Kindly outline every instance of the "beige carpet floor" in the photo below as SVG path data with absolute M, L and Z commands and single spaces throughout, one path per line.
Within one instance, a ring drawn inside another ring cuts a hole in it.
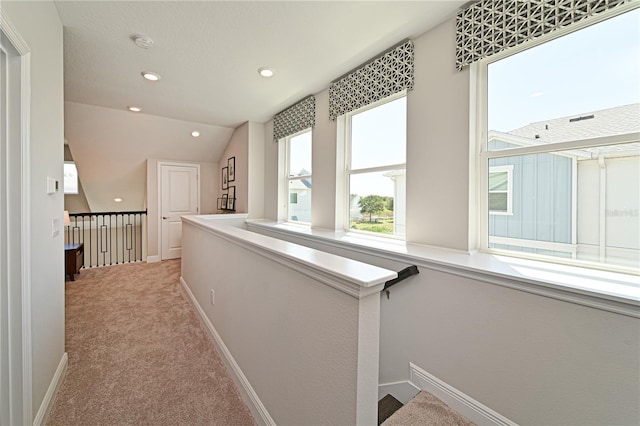
M 429 426 L 475 426 L 475 424 L 449 407 L 442 401 L 430 393 L 422 391 L 385 421 L 381 426 L 410 426 L 414 425 Z
M 149 264 L 139 263 L 82 270 L 74 282 L 66 281 L 66 350 L 70 356 L 68 370 L 48 419 L 47 425 L 254 425 L 255 421 L 244 403 L 211 340 L 182 291 L 179 284 L 180 260 Z

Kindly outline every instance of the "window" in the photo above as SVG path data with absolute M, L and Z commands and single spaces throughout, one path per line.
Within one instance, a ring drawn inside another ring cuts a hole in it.
M 637 59 L 640 55 L 640 9 L 636 8 L 591 25 L 577 24 L 575 32 L 548 38 L 528 49 L 529 44 L 482 61 L 477 66 L 481 101 L 479 167 L 481 186 L 481 237 L 483 249 L 502 253 L 571 263 L 616 270 L 637 272 L 640 268 L 640 115 L 640 67 Z
M 74 162 L 64 161 L 64 194 L 78 194 L 78 175 L 76 166 Z
M 406 97 L 403 92 L 402 96 L 394 96 L 347 114 L 347 158 L 346 179 L 348 187 L 347 212 L 348 229 L 403 237 L 405 233 L 406 179 Z
M 287 181 L 287 192 L 288 196 L 287 211 L 286 217 L 288 221 L 307 223 L 311 223 L 311 205 L 312 183 L 312 130 L 306 130 L 301 133 L 287 137 L 285 141 L 286 147 L 286 164 L 285 177 Z
M 509 165 L 505 166 L 495 166 L 490 168 L 488 179 L 488 196 L 489 214 L 512 214 L 512 185 L 513 165 Z

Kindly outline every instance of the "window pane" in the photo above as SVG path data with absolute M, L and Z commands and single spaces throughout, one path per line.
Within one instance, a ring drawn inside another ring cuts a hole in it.
M 490 172 L 489 175 L 489 191 L 508 191 L 508 172 Z
M 405 216 L 406 170 L 396 170 L 383 172 L 358 174 L 350 176 L 350 199 L 349 211 L 350 229 L 387 234 L 404 235 L 406 225 Z
M 489 247 L 597 262 L 635 268 L 640 268 L 640 141 L 629 144 L 567 151 L 515 156 L 489 160 L 489 166 L 512 165 L 513 192 L 512 199 L 513 206 L 511 215 L 488 215 Z M 500 209 L 505 207 L 499 199 L 505 193 L 489 193 L 489 209 Z
M 311 222 L 311 203 L 312 183 L 311 179 L 305 178 L 307 179 L 293 179 L 289 181 L 289 191 L 288 220 L 309 223 Z
M 312 135 L 311 131 L 307 132 L 291 138 L 289 141 L 289 168 L 290 176 L 310 175 L 312 172 Z
M 489 210 L 492 212 L 507 212 L 508 208 L 508 202 L 507 204 L 508 195 L 505 191 L 504 193 L 489 193 Z
M 488 65 L 488 150 L 499 150 L 514 147 L 583 139 L 621 134 L 637 131 L 640 95 L 640 9 L 636 9 L 521 52 Z
M 406 163 L 406 96 L 351 116 L 351 170 L 358 169 Z
M 78 194 L 78 178 L 77 169 L 75 163 L 71 162 L 64 162 L 64 194 Z

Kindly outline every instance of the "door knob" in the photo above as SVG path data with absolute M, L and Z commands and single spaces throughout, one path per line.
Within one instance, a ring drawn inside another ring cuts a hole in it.
M 164 217 L 161 217 L 165 220 L 170 218 L 168 217 L 162 216 Z

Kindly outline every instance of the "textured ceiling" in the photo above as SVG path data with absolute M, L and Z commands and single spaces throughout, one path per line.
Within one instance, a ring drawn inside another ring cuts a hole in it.
M 140 105 L 146 114 L 234 128 L 245 121 L 266 122 L 276 113 L 309 94 L 316 93 L 328 87 L 329 82 L 403 39 L 417 36 L 454 14 L 464 1 L 329 1 L 325 2 L 309 1 L 168 1 L 57 1 L 56 4 L 64 27 L 65 101 L 121 109 L 131 104 Z M 151 50 L 137 48 L 129 36 L 140 33 L 150 36 L 156 42 Z M 155 71 L 163 77 L 158 83 L 146 82 L 140 74 L 144 70 Z M 276 76 L 266 80 L 256 73 L 261 65 L 276 69 Z

